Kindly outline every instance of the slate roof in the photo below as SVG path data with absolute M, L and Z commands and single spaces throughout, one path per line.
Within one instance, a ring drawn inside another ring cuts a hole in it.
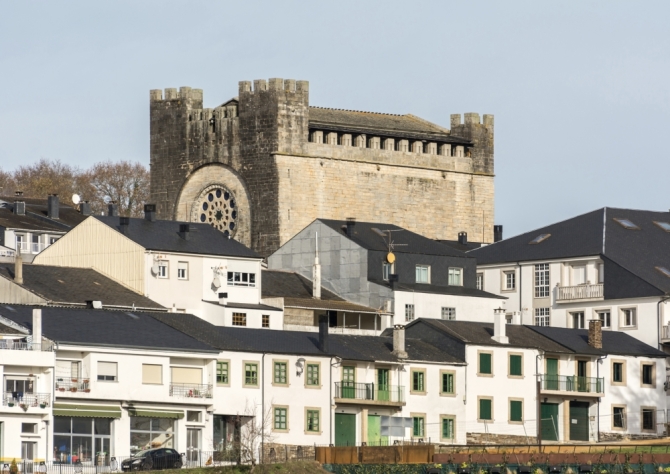
M 661 212 L 613 208 L 603 208 L 471 251 L 467 255 L 477 258 L 478 265 L 527 261 L 561 259 L 565 258 L 602 255 L 606 257 L 605 278 L 605 299 L 620 297 L 661 295 L 670 292 L 670 278 L 655 268 L 659 266 L 670 270 L 670 234 L 654 223 L 654 221 L 670 223 L 670 212 Z M 651 287 L 645 288 L 639 283 L 640 290 L 637 295 L 627 294 L 625 288 L 634 279 L 641 279 Z M 614 219 L 628 219 L 640 229 L 627 229 Z M 538 244 L 528 244 L 532 240 L 543 233 L 551 236 Z M 611 273 L 607 265 L 610 261 L 618 267 L 613 267 Z M 617 287 L 619 291 L 608 293 L 608 288 Z
M 402 246 L 398 245 L 392 252 L 396 253 L 403 253 L 461 257 L 468 257 L 469 255 L 416 233 L 392 224 L 364 222 L 356 221 L 353 230 L 353 236 L 349 237 L 346 233 L 346 221 L 341 220 L 317 219 L 321 222 L 365 249 L 388 252 L 388 245 L 384 238 L 372 229 L 377 229 L 381 231 L 392 230 L 391 237 L 396 244 L 406 244 Z
M 263 329 L 215 326 L 195 316 L 173 313 L 154 313 L 153 317 L 208 344 L 221 350 L 230 351 L 321 356 L 337 356 L 347 360 L 398 362 L 397 358 L 392 355 L 392 337 L 329 334 L 329 350 L 326 354 L 318 348 L 318 333 L 297 331 L 280 331 Z M 458 363 L 462 361 L 421 340 L 407 338 L 406 347 L 410 360 L 452 363 Z
M 227 308 L 239 309 L 256 310 L 277 311 L 281 311 L 283 309 L 263 304 L 258 304 L 236 303 L 226 303 Z M 221 304 L 217 301 L 209 301 L 203 300 L 203 302 L 210 304 L 216 305 L 217 306 Z
M 146 249 L 151 250 L 169 252 L 238 257 L 262 259 L 259 255 L 249 248 L 234 239 L 228 237 L 210 225 L 198 223 L 188 223 L 190 227 L 190 237 L 188 241 L 179 236 L 179 226 L 187 222 L 161 220 L 149 221 L 142 218 L 129 218 L 130 223 L 126 235 L 130 239 Z M 113 216 L 95 216 L 99 221 L 120 232 L 120 218 Z
M 442 240 L 436 239 L 436 242 L 446 245 L 458 250 L 465 252 L 476 249 L 482 247 L 482 243 L 476 242 L 471 242 L 469 241 L 465 244 L 461 244 L 458 240 L 454 241 L 450 240 Z
M 131 312 L 42 306 L 42 323 L 43 335 L 49 339 L 60 344 L 107 346 L 164 350 L 209 352 L 219 352 L 210 346 L 151 317 L 152 313 L 135 311 Z M 32 314 L 33 306 L 7 305 L 0 305 L 0 315 L 32 330 Z
M 15 335 L 26 336 L 26 334 L 22 332 L 17 329 L 10 326 L 2 323 L 1 321 L 0 324 L 0 334 L 5 335 Z
M 329 108 L 310 106 L 309 113 L 309 123 L 311 127 L 327 130 L 334 130 L 373 134 L 393 137 L 426 139 L 465 145 L 472 145 L 470 141 L 464 138 L 452 136 L 448 130 L 440 126 L 410 114 L 401 115 Z
M 54 304 L 66 305 L 71 304 L 85 304 L 89 300 L 101 301 L 104 306 L 114 306 L 144 308 L 164 310 L 163 306 L 107 277 L 92 269 L 41 265 L 23 264 L 23 282 L 20 286 Z M 14 264 L 0 263 L 0 277 L 10 280 L 14 280 Z
M 0 226 L 20 229 L 28 231 L 35 230 L 39 230 L 61 232 L 65 232 L 87 218 L 88 216 L 83 215 L 74 207 L 59 202 L 59 219 L 55 220 L 48 217 L 47 204 L 47 199 L 7 197 L 0 197 Z M 25 201 L 26 215 L 17 215 L 13 213 L 13 208 L 14 202 L 18 199 Z
M 425 293 L 447 295 L 490 298 L 497 299 L 508 299 L 507 297 L 498 295 L 474 288 L 469 288 L 462 286 L 451 285 L 447 286 L 442 286 L 429 284 L 413 283 L 395 283 L 393 288 L 397 291 L 410 291 L 420 293 Z M 370 280 L 370 281 L 379 285 L 389 286 L 389 282 L 378 280 Z

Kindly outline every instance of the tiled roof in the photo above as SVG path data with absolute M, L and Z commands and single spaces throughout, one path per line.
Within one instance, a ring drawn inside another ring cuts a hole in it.
M 11 228 L 16 228 L 26 230 L 39 230 L 65 232 L 70 228 L 85 220 L 87 216 L 83 215 L 75 208 L 61 203 L 59 205 L 59 219 L 51 219 L 48 217 L 47 204 L 47 199 L 4 197 L 0 197 L 0 226 Z M 26 215 L 15 215 L 12 210 L 14 203 L 18 199 L 25 202 Z
M 312 282 L 308 279 L 294 272 L 279 270 L 262 270 L 262 298 L 278 297 L 291 298 L 312 298 L 313 286 Z M 321 292 L 321 300 L 344 301 L 342 298 L 322 287 Z

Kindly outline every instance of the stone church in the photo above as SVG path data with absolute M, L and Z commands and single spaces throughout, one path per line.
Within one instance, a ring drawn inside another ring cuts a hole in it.
M 434 239 L 455 240 L 460 231 L 466 231 L 470 240 L 493 241 L 494 197 L 494 116 L 471 113 L 451 115 L 450 130 L 410 114 L 398 115 L 318 107 L 309 105 L 309 82 L 274 78 L 239 82 L 239 95 L 214 108 L 203 108 L 203 90 L 189 88 L 154 90 L 150 92 L 151 128 L 151 200 L 156 203 L 158 218 L 209 223 L 267 257 L 316 218 L 338 219 L 355 218 L 360 221 L 392 223 Z

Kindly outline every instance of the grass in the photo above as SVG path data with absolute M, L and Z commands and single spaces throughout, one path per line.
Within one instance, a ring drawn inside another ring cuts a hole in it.
M 323 474 L 328 473 L 318 463 L 306 461 L 297 461 L 286 463 L 258 465 L 253 468 L 247 465 L 235 466 L 222 466 L 184 469 L 177 469 L 157 471 L 150 472 L 165 474 L 252 474 L 291 474 Z

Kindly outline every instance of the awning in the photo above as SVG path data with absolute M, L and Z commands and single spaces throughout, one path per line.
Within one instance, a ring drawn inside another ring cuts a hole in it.
M 159 410 L 139 408 L 129 408 L 128 410 L 129 416 L 134 417 L 166 418 L 171 419 L 180 419 L 184 418 L 184 411 L 175 411 Z
M 121 408 L 117 406 L 82 405 L 78 405 L 61 403 L 54 403 L 53 416 L 83 417 L 106 418 L 121 418 Z

